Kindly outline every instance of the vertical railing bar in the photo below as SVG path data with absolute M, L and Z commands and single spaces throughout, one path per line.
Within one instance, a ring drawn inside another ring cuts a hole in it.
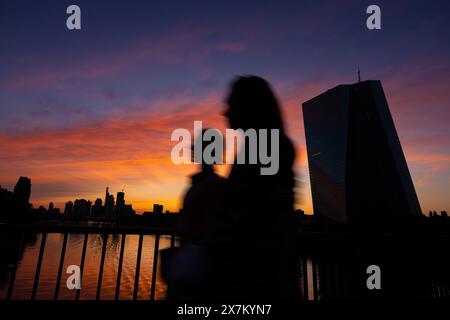
M 137 257 L 136 261 L 135 278 L 134 289 L 133 296 L 133 300 L 137 300 L 138 294 L 139 281 L 140 271 L 141 260 L 142 250 L 143 238 L 143 234 L 140 234 L 139 237 L 139 241 Z
M 442 278 L 441 283 L 442 293 L 443 297 L 447 297 L 446 286 L 445 280 L 443 279 Z
M 54 300 L 58 300 L 59 291 L 60 289 L 61 279 L 64 262 L 66 249 L 68 237 L 68 232 L 64 233 L 64 237 L 61 251 L 59 267 L 58 272 L 57 279 L 54 296 Z
M 103 237 L 102 252 L 100 266 L 99 272 L 97 289 L 96 296 L 96 300 L 100 300 L 101 287 L 102 283 L 102 279 L 104 266 L 106 249 L 107 238 L 108 234 L 104 234 Z
M 126 234 L 122 234 L 121 245 L 119 260 L 118 270 L 117 277 L 116 287 L 115 294 L 115 300 L 117 300 L 119 299 L 120 291 L 120 286 L 122 270 L 123 261 L 124 251 L 125 246 Z
M 32 291 L 31 300 L 35 300 L 38 287 L 40 274 L 42 263 L 45 247 L 46 240 L 47 236 L 47 233 L 42 233 L 42 237 L 39 254 L 36 268 L 34 281 Z
M 318 293 L 317 272 L 317 264 L 316 266 L 317 260 L 314 258 L 312 258 L 312 265 L 313 283 L 313 292 L 314 300 L 317 301 L 318 299 Z
M 83 273 L 84 269 L 85 259 L 87 247 L 87 243 L 89 234 L 85 232 L 84 236 L 82 252 L 80 266 L 80 282 L 82 286 Z M 81 289 L 77 289 L 76 294 L 76 300 L 79 300 Z
M 431 285 L 431 293 L 433 300 L 435 297 L 434 282 L 434 281 L 431 277 L 430 281 Z
M 21 254 L 24 243 L 24 232 L 20 232 L 19 235 L 19 241 L 18 245 L 16 258 L 13 264 L 13 267 L 11 275 L 9 281 L 8 289 L 7 293 L 6 300 L 11 300 L 12 298 L 13 289 L 15 281 L 17 271 L 18 263 L 20 259 Z
M 340 277 L 339 279 L 340 273 L 340 263 L 333 263 L 334 266 L 333 271 L 334 286 L 333 288 L 334 290 L 334 296 L 338 297 L 341 295 L 340 288 Z
M 151 285 L 151 289 L 150 300 L 154 300 L 155 296 L 156 285 L 157 267 L 158 257 L 159 247 L 159 243 L 160 235 L 161 234 L 157 233 L 155 235 L 155 244 L 154 248 L 153 265 L 152 276 Z
M 174 248 L 175 244 L 175 234 L 173 234 L 171 235 L 170 248 Z
M 305 300 L 309 300 L 308 290 L 308 286 L 307 261 L 307 257 L 303 256 L 305 257 L 302 257 L 302 261 L 303 277 L 303 292 Z

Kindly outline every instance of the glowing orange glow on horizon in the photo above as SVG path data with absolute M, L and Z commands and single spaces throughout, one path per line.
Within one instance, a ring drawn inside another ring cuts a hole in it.
M 66 201 L 83 198 L 93 201 L 98 197 L 103 199 L 105 187 L 109 185 L 113 193 L 120 191 L 125 185 L 126 202 L 132 204 L 137 212 L 151 211 L 154 203 L 164 204 L 164 210 L 177 211 L 181 206 L 182 196 L 189 184 L 189 176 L 196 170 L 194 165 L 175 165 L 171 162 L 170 153 L 174 143 L 170 141 L 170 133 L 177 128 L 185 128 L 193 130 L 193 120 L 202 120 L 205 127 L 225 128 L 225 120 L 220 114 L 222 107 L 222 93 L 214 93 L 207 97 L 200 99 L 178 97 L 171 100 L 155 102 L 151 110 L 131 113 L 119 118 L 108 118 L 99 123 L 89 123 L 63 129 L 43 129 L 36 132 L 26 132 L 14 135 L 0 134 L 0 173 L 2 185 L 12 189 L 19 175 L 29 176 L 33 181 L 32 200 L 35 207 L 41 205 L 47 206 L 50 201 L 62 209 Z M 321 91 L 322 84 L 303 85 L 305 89 L 299 98 L 295 95 L 297 88 L 282 89 L 289 97 L 282 103 L 289 136 L 293 138 L 297 151 L 295 167 L 300 176 L 296 207 L 308 213 L 312 212 L 302 118 L 300 106 L 302 101 L 313 96 Z M 445 154 L 420 152 L 417 148 L 423 145 L 414 140 L 403 144 L 409 167 L 420 173 L 414 180 L 424 211 L 431 207 L 432 192 L 429 188 L 430 181 L 422 172 L 432 173 L 447 172 L 450 167 L 450 157 Z M 400 121 L 396 124 L 397 128 L 408 128 L 409 123 Z M 218 166 L 219 173 L 226 176 L 227 166 Z M 398 103 L 404 99 L 395 94 L 392 100 Z M 398 130 L 402 143 L 403 130 Z M 444 143 L 434 139 L 433 143 Z

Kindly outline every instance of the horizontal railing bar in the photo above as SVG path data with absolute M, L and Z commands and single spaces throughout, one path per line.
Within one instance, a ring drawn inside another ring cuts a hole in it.
M 137 235 L 141 234 L 148 235 L 166 235 L 179 234 L 174 228 L 158 227 L 136 226 L 115 226 L 105 225 L 101 226 L 97 225 L 95 226 L 59 224 L 12 224 L 0 223 L 0 232 L 19 231 L 24 231 L 48 233 L 73 233 L 104 234 L 120 234 Z M 450 240 L 450 234 L 444 234 L 422 233 L 416 231 L 412 232 L 406 232 L 400 231 L 396 233 L 389 232 L 376 234 L 359 234 L 348 231 L 331 231 L 333 232 L 307 231 L 302 230 L 296 232 L 297 239 L 307 239 L 312 240 L 316 239 L 323 240 L 364 238 L 371 239 L 375 237 L 384 238 L 401 238 L 423 240 L 432 239 L 436 241 Z
M 46 233 L 74 233 L 105 234 L 137 234 L 152 235 L 156 234 L 169 235 L 176 233 L 175 229 L 171 228 L 162 228 L 139 226 L 134 227 L 134 226 L 121 227 L 115 226 L 92 226 L 70 225 L 54 225 L 32 224 L 8 224 L 0 223 L 0 231 L 12 231 L 16 230 L 21 231 L 39 232 Z

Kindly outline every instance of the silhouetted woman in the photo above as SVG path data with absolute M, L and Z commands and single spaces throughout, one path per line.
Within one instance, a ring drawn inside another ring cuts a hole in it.
M 257 164 L 248 164 L 249 146 L 247 141 L 244 149 L 247 159 L 247 164 L 234 164 L 227 182 L 226 193 L 226 206 L 227 214 L 232 222 L 229 232 L 232 236 L 231 244 L 224 252 L 222 269 L 223 281 L 221 288 L 223 297 L 238 298 L 267 298 L 294 299 L 299 296 L 297 265 L 295 255 L 293 236 L 293 228 L 294 184 L 293 164 L 295 157 L 295 150 L 285 131 L 278 102 L 270 86 L 264 79 L 254 76 L 238 77 L 232 84 L 227 100 L 228 108 L 225 113 L 231 129 L 278 129 L 279 133 L 279 169 L 274 175 L 261 175 L 261 167 L 267 167 L 258 159 Z M 270 130 L 269 134 L 264 138 L 258 137 L 257 151 L 259 152 L 260 139 L 268 139 L 269 153 L 277 151 L 270 143 Z
M 177 228 L 181 236 L 181 247 L 161 251 L 162 259 L 162 275 L 168 286 L 167 293 L 167 300 L 204 300 L 211 297 L 211 291 L 215 290 L 211 275 L 212 271 L 212 252 L 214 252 L 217 231 L 223 215 L 223 201 L 225 180 L 215 173 L 214 165 L 205 163 L 204 159 L 197 159 L 193 156 L 193 161 L 199 164 L 200 171 L 191 176 L 191 185 L 185 195 L 183 202 L 183 211 Z M 194 142 L 192 149 L 192 156 L 196 148 L 200 149 L 202 156 L 206 147 L 212 143 L 202 139 L 207 129 L 204 129 Z

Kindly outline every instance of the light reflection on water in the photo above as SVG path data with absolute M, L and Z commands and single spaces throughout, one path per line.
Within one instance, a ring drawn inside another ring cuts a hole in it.
M 53 299 L 58 271 L 61 251 L 64 235 L 51 233 L 47 237 L 36 299 Z M 100 265 L 103 236 L 98 234 L 90 234 L 88 239 L 80 299 L 90 300 L 95 299 Z M 22 260 L 19 262 L 12 299 L 30 299 L 42 235 L 39 234 L 35 243 L 26 245 Z M 105 261 L 102 281 L 101 300 L 114 299 L 121 243 L 121 235 L 109 235 L 107 239 Z M 132 299 L 133 295 L 138 244 L 139 240 L 139 235 L 127 235 L 126 239 L 122 269 L 120 295 L 120 299 Z M 76 290 L 69 290 L 65 284 L 70 274 L 64 273 L 69 265 L 80 265 L 84 234 L 69 234 L 59 295 L 59 299 L 75 299 Z M 155 237 L 151 235 L 144 235 L 143 242 L 138 295 L 138 299 L 150 300 L 151 282 Z M 165 299 L 166 287 L 160 276 L 160 271 L 158 267 L 155 295 L 155 299 Z M 160 236 L 159 249 L 169 248 L 170 244 L 170 237 Z M 0 287 L 0 299 L 6 299 L 7 282 Z

